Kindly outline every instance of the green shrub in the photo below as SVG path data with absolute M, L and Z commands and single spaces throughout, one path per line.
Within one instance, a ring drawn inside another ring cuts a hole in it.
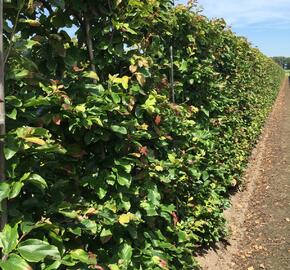
M 57 1 L 30 1 L 6 4 L 5 17 L 15 23 L 17 11 L 21 9 L 6 72 L 7 133 L 5 154 L 7 161 L 7 182 L 0 185 L 0 200 L 9 199 L 9 223 L 2 232 L 0 238 L 3 253 L 8 256 L 8 260 L 1 263 L 2 269 L 29 269 L 28 264 L 34 269 L 195 269 L 194 253 L 198 247 L 217 241 L 227 234 L 223 212 L 228 205 L 228 190 L 239 183 L 248 157 L 260 133 L 266 117 L 277 95 L 284 73 L 276 64 L 251 46 L 244 38 L 235 36 L 222 20 L 210 20 L 183 6 L 173 8 L 168 0 Z M 169 47 L 172 43 L 174 50 L 174 86 L 176 103 L 170 102 L 170 86 L 167 78 L 170 71 Z M 92 42 L 94 60 L 90 61 L 88 50 Z M 9 29 L 6 25 L 5 41 L 8 47 Z M 74 38 L 68 28 L 78 29 Z

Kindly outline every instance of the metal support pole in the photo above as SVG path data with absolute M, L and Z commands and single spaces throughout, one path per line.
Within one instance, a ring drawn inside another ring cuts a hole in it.
M 170 53 L 171 69 L 170 79 L 171 93 L 171 99 L 172 103 L 175 103 L 175 97 L 174 82 L 174 71 L 173 56 L 173 46 L 170 46 Z
M 171 64 L 170 79 L 170 85 L 171 91 L 170 95 L 171 93 L 171 102 L 174 103 L 175 103 L 175 98 L 174 81 L 174 72 L 173 55 L 173 37 L 174 33 L 173 32 L 173 28 L 172 31 L 172 45 L 170 47 L 170 60 Z M 173 10 L 175 7 L 175 0 L 173 0 L 172 3 L 173 7 L 172 5 Z

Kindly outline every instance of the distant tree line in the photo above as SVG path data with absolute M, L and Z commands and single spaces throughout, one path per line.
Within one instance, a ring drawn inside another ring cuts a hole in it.
M 271 58 L 281 66 L 286 69 L 290 69 L 290 57 L 287 57 L 279 56 L 277 57 L 276 57 Z

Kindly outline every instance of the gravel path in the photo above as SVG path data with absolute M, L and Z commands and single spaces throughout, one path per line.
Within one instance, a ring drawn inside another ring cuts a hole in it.
M 228 240 L 228 245 L 220 243 L 205 255 L 199 258 L 199 260 L 203 270 L 256 270 L 261 269 L 286 270 L 290 269 L 290 92 L 288 80 L 285 80 L 284 85 L 281 90 L 277 100 L 269 117 L 260 140 L 256 148 L 253 152 L 249 165 L 245 175 L 245 184 L 242 191 L 237 193 L 232 199 L 232 207 L 225 212 L 231 231 L 231 235 Z

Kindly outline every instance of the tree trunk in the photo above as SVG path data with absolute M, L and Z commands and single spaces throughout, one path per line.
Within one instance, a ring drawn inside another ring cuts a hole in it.
M 4 87 L 4 56 L 3 35 L 3 0 L 0 0 L 0 179 L 1 183 L 6 181 L 5 176 L 5 165 L 4 146 L 5 124 L 5 105 L 4 98 L 5 100 Z M 7 200 L 3 200 L 1 204 L 2 211 L 1 212 L 1 231 L 7 222 Z

